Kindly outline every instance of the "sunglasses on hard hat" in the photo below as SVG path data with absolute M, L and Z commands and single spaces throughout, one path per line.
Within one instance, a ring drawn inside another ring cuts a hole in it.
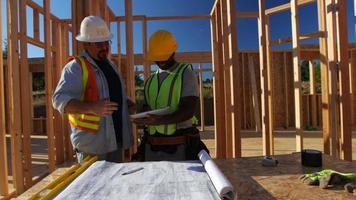
M 110 39 L 109 41 L 99 42 L 90 42 L 89 44 L 92 46 L 100 47 L 104 46 L 108 46 L 112 44 L 112 42 Z

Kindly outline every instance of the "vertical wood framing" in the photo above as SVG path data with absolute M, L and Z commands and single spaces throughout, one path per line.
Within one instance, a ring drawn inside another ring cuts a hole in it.
M 38 10 L 34 9 L 33 12 L 33 27 L 34 39 L 38 41 L 40 41 L 39 26 L 39 14 Z
M 314 63 L 311 61 L 309 61 L 309 69 L 310 87 L 309 85 L 310 90 L 311 104 L 311 109 L 309 112 L 311 115 L 311 124 L 313 128 L 317 127 L 317 113 L 316 90 L 315 78 L 315 74 L 314 69 L 315 71 Z
M 348 48 L 347 11 L 346 7 L 347 2 L 343 0 L 336 0 L 337 6 L 338 8 L 336 14 L 337 29 L 338 59 L 339 76 L 340 106 L 340 124 L 341 141 L 340 146 L 341 158 L 345 160 L 352 161 L 352 129 L 351 114 L 350 110 L 352 110 L 351 104 L 350 91 L 350 86 L 349 69 Z
M 257 88 L 255 71 L 255 67 L 253 62 L 253 58 L 249 55 L 248 56 L 248 70 L 250 75 L 251 91 L 252 89 L 253 103 L 254 111 L 256 127 L 256 131 L 259 132 L 261 131 L 261 125 L 259 105 Z
M 148 62 L 146 57 L 148 52 L 147 47 L 147 20 L 145 16 L 142 21 L 142 28 L 143 46 L 143 54 L 144 62 L 143 60 L 144 74 L 144 80 L 146 81 L 149 77 L 151 73 L 150 64 Z
M 51 44 L 50 13 L 50 0 L 44 0 L 44 12 L 45 10 L 44 19 L 44 23 L 45 53 L 45 61 L 44 59 L 45 65 L 45 91 L 46 95 L 47 125 L 46 130 L 48 138 L 48 162 L 49 172 L 53 172 L 55 169 L 56 157 L 55 159 L 56 153 L 55 146 L 54 123 L 53 119 L 54 113 L 51 99 L 53 91 L 53 80 L 52 59 Z
M 230 91 L 231 89 L 230 96 L 231 108 L 232 142 L 232 158 L 241 157 L 241 136 L 240 132 L 241 126 L 241 111 L 240 113 L 241 103 L 239 96 L 241 91 L 241 87 L 239 79 L 241 72 L 241 66 L 238 66 L 239 62 L 238 51 L 237 35 L 236 22 L 236 9 L 235 0 L 227 0 L 227 25 L 229 32 L 227 44 L 229 45 L 228 54 L 228 65 L 230 72 Z
M 226 144 L 225 148 L 226 154 L 226 158 L 232 158 L 233 154 L 232 155 L 233 149 L 232 150 L 233 145 L 233 141 L 232 137 L 233 133 L 232 115 L 231 88 L 230 72 L 229 55 L 229 44 L 228 38 L 229 36 L 227 20 L 227 7 L 226 9 L 227 0 L 220 0 L 221 25 L 222 29 L 222 46 L 221 50 L 223 51 L 223 67 L 222 65 L 224 79 L 223 86 L 224 84 L 225 106 L 225 112 L 226 118 L 225 122 L 226 130 Z
M 200 122 L 201 126 L 200 127 L 200 131 L 204 131 L 205 129 L 205 119 L 204 104 L 203 87 L 204 87 L 203 80 L 202 76 L 203 74 L 202 68 L 200 62 L 198 65 L 198 70 L 199 86 L 200 102 Z
M 211 16 L 212 48 L 213 55 L 212 59 L 213 63 L 213 72 L 214 74 L 213 79 L 214 91 L 213 89 L 214 95 L 214 111 L 215 133 L 215 142 L 216 158 L 225 158 L 226 156 L 225 145 L 226 147 L 226 136 L 225 123 L 224 104 L 225 100 L 224 91 L 224 86 L 223 84 L 224 80 L 223 71 L 222 52 L 220 51 L 221 47 L 221 39 L 222 41 L 221 32 L 222 34 L 221 27 L 221 21 L 220 23 L 221 16 L 219 11 L 220 9 L 220 4 L 217 2 L 216 6 L 213 11 Z
M 20 67 L 21 99 L 22 122 L 23 144 L 24 164 L 25 188 L 29 188 L 32 184 L 32 172 L 31 149 L 31 144 L 32 122 L 32 86 L 30 83 L 30 75 L 29 67 L 27 61 L 27 29 L 26 4 L 26 0 L 20 0 L 20 7 L 19 11 L 20 23 L 20 56 L 21 56 L 20 60 L 20 64 L 21 68 Z
M 117 66 L 120 70 L 122 73 L 121 66 L 121 61 L 122 57 L 121 52 L 121 29 L 120 27 L 121 25 L 119 21 L 117 23 Z
M 245 70 L 246 66 L 245 65 L 245 54 L 246 56 L 249 54 L 241 53 L 242 72 L 241 77 L 242 75 L 242 102 L 243 106 L 242 110 L 243 112 L 242 125 L 242 129 L 247 129 L 248 124 L 247 115 L 247 107 L 251 105 L 246 102 L 246 96 L 249 96 L 246 94 L 246 90 L 245 83 L 246 85 Z M 247 69 L 248 71 L 248 68 Z
M 11 146 L 12 170 L 14 185 L 16 189 L 16 193 L 19 194 L 23 193 L 25 189 L 24 185 L 23 172 L 23 142 L 22 138 L 21 115 L 22 114 L 21 110 L 21 106 L 20 81 L 19 57 L 18 36 L 18 1 L 8 0 L 7 3 L 8 8 L 7 11 L 7 18 L 8 22 L 7 26 L 8 34 L 8 56 L 7 58 L 8 62 L 7 66 L 9 67 L 8 71 L 9 83 L 9 100 L 10 124 Z
M 126 66 L 128 69 L 128 81 L 127 86 L 128 94 L 131 99 L 131 100 L 135 101 L 135 82 L 134 78 L 135 74 L 134 69 L 134 58 L 133 37 L 133 26 L 132 5 L 132 0 L 125 0 L 125 13 L 126 19 L 125 17 L 126 33 Z M 130 153 L 135 153 L 137 150 L 137 130 L 135 125 L 133 125 L 133 132 L 134 142 L 133 149 L 131 149 Z
M 268 71 L 269 71 L 268 66 L 269 59 L 268 56 L 268 49 L 266 27 L 267 16 L 265 14 L 265 0 L 259 0 L 259 16 L 258 21 L 259 43 L 260 70 L 261 78 L 261 106 L 262 126 L 263 148 L 263 155 L 273 155 L 273 143 L 271 140 L 273 136 L 272 129 L 273 131 L 273 118 L 270 118 L 270 112 L 273 112 L 269 102 L 271 97 L 269 85 L 270 77 Z
M 291 11 L 292 33 L 292 49 L 293 47 L 292 54 L 293 59 L 294 79 L 294 86 L 295 108 L 295 117 L 296 139 L 296 150 L 297 152 L 301 152 L 303 148 L 303 124 L 302 101 L 301 78 L 300 56 L 299 33 L 299 28 L 298 9 L 297 0 L 291 0 Z
M 7 157 L 6 132 L 5 105 L 5 97 L 4 78 L 3 57 L 1 56 L 0 59 L 0 170 L 0 196 L 4 196 L 8 194 L 9 193 L 8 188 L 8 174 Z M 2 20 L 2 8 L 3 6 L 1 1 L 0 3 L 0 24 L 2 25 L 3 21 Z M 0 46 L 1 54 L 2 55 L 3 50 L 3 46 L 1 41 Z M 2 38 L 2 28 L 0 31 L 0 38 Z
M 327 39 L 328 61 L 329 83 L 330 113 L 330 119 L 329 123 L 331 138 L 331 149 L 332 157 L 339 159 L 340 157 L 340 143 L 338 133 L 339 128 L 338 117 L 337 94 L 338 82 L 337 78 L 338 74 L 337 65 L 337 56 L 336 31 L 335 4 L 335 0 L 326 0 L 326 12 L 327 10 L 326 19 Z
M 330 118 L 331 112 L 330 114 L 329 84 L 328 57 L 327 42 L 327 38 L 325 37 L 319 39 L 320 53 L 320 61 L 321 79 L 321 83 L 322 113 L 322 122 L 323 142 L 324 148 L 323 146 L 324 153 L 330 155 Z M 318 19 L 319 31 L 326 31 L 326 7 L 325 0 L 317 0 L 318 10 Z

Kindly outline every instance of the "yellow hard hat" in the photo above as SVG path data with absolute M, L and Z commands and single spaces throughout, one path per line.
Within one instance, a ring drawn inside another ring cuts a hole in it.
M 148 52 L 147 59 L 151 61 L 164 61 L 168 60 L 171 55 L 176 51 L 177 47 L 176 39 L 175 38 L 170 32 L 163 30 L 159 30 L 157 31 L 151 35 L 149 42 L 149 48 Z

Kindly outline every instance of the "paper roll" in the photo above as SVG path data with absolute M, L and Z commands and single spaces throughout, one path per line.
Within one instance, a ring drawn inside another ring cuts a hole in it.
M 232 199 L 230 200 L 236 199 L 236 194 L 232 185 L 230 182 L 220 170 L 205 150 L 201 150 L 198 154 L 198 156 L 203 165 L 213 184 L 215 188 L 221 199 Z

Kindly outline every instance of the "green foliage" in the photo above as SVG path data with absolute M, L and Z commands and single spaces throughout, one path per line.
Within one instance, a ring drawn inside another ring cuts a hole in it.
M 32 84 L 33 91 L 43 91 L 45 88 L 45 82 L 44 73 L 42 72 L 34 72 L 33 75 L 33 86 Z

